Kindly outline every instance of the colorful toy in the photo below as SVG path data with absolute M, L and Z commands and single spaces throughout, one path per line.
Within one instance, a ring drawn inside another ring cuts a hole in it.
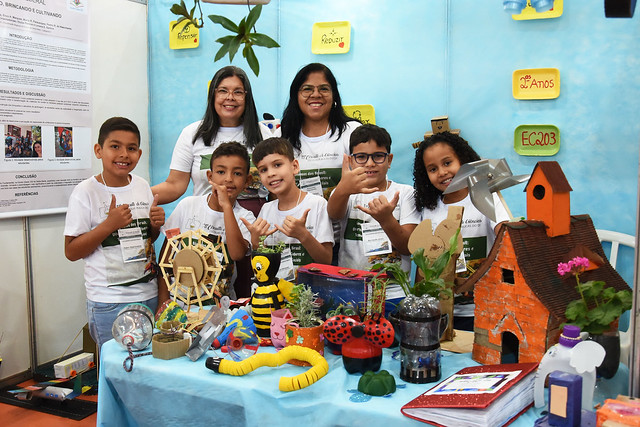
M 392 324 L 382 316 L 376 315 L 364 322 L 359 322 L 349 317 L 341 315 L 328 318 L 324 324 L 324 335 L 331 342 L 342 345 L 342 356 L 345 369 L 350 373 L 372 371 L 376 371 L 380 368 L 382 357 L 382 348 L 388 347 L 393 343 L 394 331 Z
M 280 263 L 280 253 L 254 253 L 251 260 L 252 267 L 258 286 L 251 297 L 252 317 L 259 337 L 270 338 L 271 312 L 284 307 L 284 299 L 288 297 L 293 286 L 291 282 L 276 277 Z
M 286 343 L 286 326 L 287 322 L 293 318 L 292 314 L 287 308 L 273 311 L 271 315 L 270 335 L 273 346 L 278 350 L 284 347 Z
M 366 371 L 360 379 L 358 383 L 358 391 L 373 396 L 384 396 L 396 392 L 396 384 L 395 379 L 387 370 L 383 370 L 376 373 L 372 371 Z
M 224 330 L 215 338 L 211 346 L 216 349 L 221 347 L 226 341 L 228 336 L 235 328 L 240 327 L 244 327 L 253 330 L 254 333 L 257 333 L 256 328 L 250 315 L 244 309 L 240 308 L 233 314 L 227 323 Z
M 226 351 L 231 356 L 234 361 L 239 361 L 244 360 L 256 354 L 260 345 L 260 339 L 257 335 L 254 328 L 240 326 L 233 329 L 228 335 L 226 341 L 226 345 L 222 347 L 222 351 Z
M 284 392 L 299 390 L 313 384 L 328 373 L 329 366 L 325 358 L 314 350 L 308 348 L 297 346 L 288 346 L 276 353 L 259 353 L 252 356 L 241 362 L 237 362 L 211 357 L 207 358 L 206 363 L 206 367 L 218 373 L 226 374 L 236 376 L 242 376 L 262 366 L 277 367 L 286 363 L 291 359 L 296 359 L 303 360 L 311 364 L 312 367 L 304 373 L 291 377 L 281 377 L 279 383 L 279 389 Z

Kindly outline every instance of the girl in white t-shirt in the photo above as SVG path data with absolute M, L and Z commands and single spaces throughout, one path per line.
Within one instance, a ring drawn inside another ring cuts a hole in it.
M 467 187 L 445 195 L 443 193 L 462 165 L 470 162 L 481 160 L 479 156 L 463 137 L 447 132 L 441 132 L 426 138 L 417 149 L 414 165 L 414 183 L 416 208 L 422 212 L 422 220 L 430 218 L 434 230 L 447 216 L 449 206 L 463 206 L 464 210 L 461 228 L 464 245 L 465 260 L 467 264 L 486 258 L 495 240 L 495 228 L 497 224 L 479 211 L 473 204 Z M 454 298 L 454 328 L 473 331 L 474 302 L 472 292 L 470 292 L 465 294 L 457 294 Z M 508 220 L 508 215 L 504 207 L 494 194 L 494 204 L 496 208 L 496 217 L 499 222 Z

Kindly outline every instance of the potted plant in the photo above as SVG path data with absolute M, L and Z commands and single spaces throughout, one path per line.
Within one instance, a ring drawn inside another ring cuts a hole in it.
M 452 299 L 453 280 L 446 281 L 443 277 L 447 271 L 452 271 L 458 242 L 459 228 L 449 240 L 449 245 L 433 260 L 424 255 L 424 249 L 420 248 L 414 252 L 411 258 L 423 274 L 412 286 L 408 274 L 397 264 L 385 264 L 373 266 L 379 269 L 379 273 L 385 272 L 389 277 L 388 282 L 400 285 L 406 296 L 398 305 L 398 310 L 389 317 L 393 324 L 400 344 L 401 371 L 400 376 L 405 382 L 422 383 L 437 381 L 441 378 L 440 361 L 440 337 L 448 325 L 449 315 L 442 316 L 439 298 Z
M 568 262 L 558 264 L 558 272 L 562 277 L 574 276 L 576 281 L 576 289 L 580 295 L 579 299 L 571 301 L 566 307 L 565 314 L 568 324 L 576 325 L 589 334 L 590 339 L 599 343 L 606 349 L 605 361 L 596 369 L 597 375 L 606 378 L 612 378 L 617 371 L 620 357 L 620 340 L 617 327 L 617 321 L 621 315 L 632 307 L 632 293 L 628 290 L 617 290 L 612 287 L 607 287 L 604 281 L 591 280 L 586 282 L 580 282 L 580 276 L 590 265 L 589 259 L 584 257 L 575 257 Z
M 246 59 L 248 64 L 257 77 L 259 74 L 259 63 L 252 46 L 259 46 L 269 48 L 280 47 L 278 43 L 270 37 L 255 30 L 255 25 L 261 14 L 262 5 L 257 5 L 251 9 L 248 15 L 237 24 L 225 17 L 220 15 L 208 15 L 209 19 L 214 23 L 219 24 L 233 34 L 219 38 L 215 41 L 222 44 L 216 55 L 214 61 L 218 61 L 228 54 L 231 63 L 240 46 L 243 45 L 242 56 Z M 192 9 L 188 10 L 183 0 L 178 4 L 173 4 L 170 11 L 179 17 L 174 27 L 183 21 L 187 21 L 182 31 L 191 25 L 201 29 L 204 25 L 202 11 L 200 7 L 200 0 L 194 0 L 194 5 Z M 196 5 L 200 13 L 199 19 L 194 16 Z
M 286 346 L 295 345 L 299 345 L 313 349 L 319 352 L 321 355 L 324 354 L 324 341 L 322 336 L 323 326 L 320 316 L 320 304 L 317 293 L 314 293 L 310 287 L 304 284 L 298 284 L 293 286 L 285 308 L 289 309 L 293 317 L 287 322 L 285 342 L 286 340 Z M 291 360 L 290 363 L 301 366 L 310 366 L 306 363 L 298 360 Z
M 253 293 L 250 302 L 252 309 L 252 317 L 257 330 L 258 336 L 265 338 L 270 338 L 271 312 L 283 308 L 285 298 L 289 299 L 289 293 L 294 284 L 285 280 L 277 278 L 277 274 L 280 266 L 281 254 L 286 245 L 282 241 L 275 246 L 269 247 L 264 244 L 265 236 L 261 236 L 258 247 L 252 252 L 251 263 L 255 278 L 255 283 L 257 287 Z

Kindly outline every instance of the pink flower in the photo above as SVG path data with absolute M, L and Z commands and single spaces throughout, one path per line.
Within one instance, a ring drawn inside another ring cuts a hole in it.
M 558 272 L 562 277 L 569 273 L 576 276 L 583 272 L 588 268 L 590 263 L 588 259 L 584 257 L 575 257 L 567 263 L 558 263 Z

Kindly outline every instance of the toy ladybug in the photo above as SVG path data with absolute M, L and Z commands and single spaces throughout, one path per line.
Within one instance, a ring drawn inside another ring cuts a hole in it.
M 347 316 L 339 315 L 327 319 L 324 324 L 324 336 L 332 343 L 342 345 L 343 364 L 348 373 L 372 371 L 376 371 L 380 369 L 382 357 L 382 348 L 388 347 L 393 343 L 394 331 L 392 324 L 386 319 L 377 313 L 364 322 L 359 322 Z

